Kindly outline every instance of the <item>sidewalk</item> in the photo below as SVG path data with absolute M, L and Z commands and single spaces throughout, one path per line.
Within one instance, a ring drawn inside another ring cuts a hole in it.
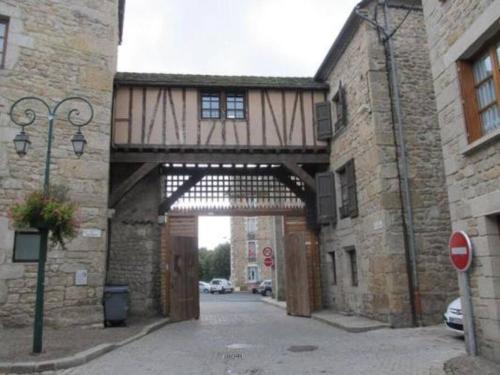
M 461 355 L 463 356 L 456 357 L 449 360 L 444 364 L 444 368 L 447 375 L 496 375 L 500 374 L 500 364 L 497 364 L 480 357 L 473 357 L 466 355 Z
M 318 311 L 312 313 L 311 318 L 346 331 L 355 333 L 358 332 L 363 332 L 385 328 L 390 328 L 389 324 L 354 315 L 350 316 L 337 313 L 331 310 L 326 309 Z M 262 300 L 264 302 L 286 310 L 286 302 L 273 300 L 271 297 L 263 297 Z
M 170 320 L 159 316 L 150 318 L 133 318 L 128 320 L 128 327 L 96 328 L 69 327 L 58 329 L 46 327 L 44 331 L 44 352 L 34 356 L 31 352 L 32 344 L 32 327 L 0 329 L 0 374 L 9 373 L 29 373 L 43 371 L 59 370 L 80 365 L 115 349 L 138 339 L 167 324 Z

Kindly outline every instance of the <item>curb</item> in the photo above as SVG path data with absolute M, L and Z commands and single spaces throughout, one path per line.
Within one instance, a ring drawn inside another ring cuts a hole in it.
M 164 318 L 143 328 L 140 332 L 119 342 L 113 343 L 106 343 L 100 344 L 94 347 L 70 356 L 51 360 L 47 360 L 36 362 L 17 362 L 13 363 L 7 362 L 0 362 L 0 373 L 10 373 L 21 374 L 60 370 L 78 366 L 84 364 L 109 352 L 128 344 L 141 338 L 161 328 L 170 323 L 169 318 Z

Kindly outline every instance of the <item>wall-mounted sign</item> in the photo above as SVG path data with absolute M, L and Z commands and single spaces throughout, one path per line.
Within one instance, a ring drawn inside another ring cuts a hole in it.
M 79 286 L 86 285 L 87 285 L 88 281 L 88 275 L 87 270 L 77 270 L 75 274 L 75 285 Z
M 85 228 L 87 229 L 82 229 L 82 236 L 85 237 L 96 238 L 100 238 L 102 235 L 102 231 L 101 229 L 93 228 Z
M 273 251 L 271 247 L 265 247 L 262 252 L 265 258 L 269 258 L 273 256 Z
M 264 264 L 266 267 L 270 267 L 274 266 L 274 263 L 273 258 L 267 257 L 264 260 Z
M 14 243 L 13 262 L 38 262 L 40 246 L 40 233 L 37 231 L 15 231 Z

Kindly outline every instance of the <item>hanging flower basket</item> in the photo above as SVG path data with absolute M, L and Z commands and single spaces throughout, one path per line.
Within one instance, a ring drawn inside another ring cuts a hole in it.
M 16 203 L 9 208 L 9 215 L 13 224 L 16 229 L 33 228 L 50 230 L 52 244 L 59 244 L 65 249 L 65 241 L 73 239 L 77 235 L 79 226 L 76 218 L 78 208 L 76 204 L 68 199 L 67 194 L 67 189 L 60 186 L 55 186 L 50 188 L 50 192 L 46 195 L 41 191 L 36 191 L 29 194 L 24 201 Z

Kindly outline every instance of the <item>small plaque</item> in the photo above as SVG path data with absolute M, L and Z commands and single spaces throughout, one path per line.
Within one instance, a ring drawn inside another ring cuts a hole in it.
M 15 234 L 14 243 L 13 262 L 38 262 L 40 247 L 40 240 L 41 236 L 38 231 L 16 231 Z
M 88 229 L 83 229 L 82 232 L 83 237 L 98 238 L 102 237 L 102 233 L 101 229 L 94 228 L 90 228 Z
M 75 274 L 75 285 L 79 286 L 86 285 L 87 285 L 88 281 L 88 275 L 87 270 L 77 270 Z

